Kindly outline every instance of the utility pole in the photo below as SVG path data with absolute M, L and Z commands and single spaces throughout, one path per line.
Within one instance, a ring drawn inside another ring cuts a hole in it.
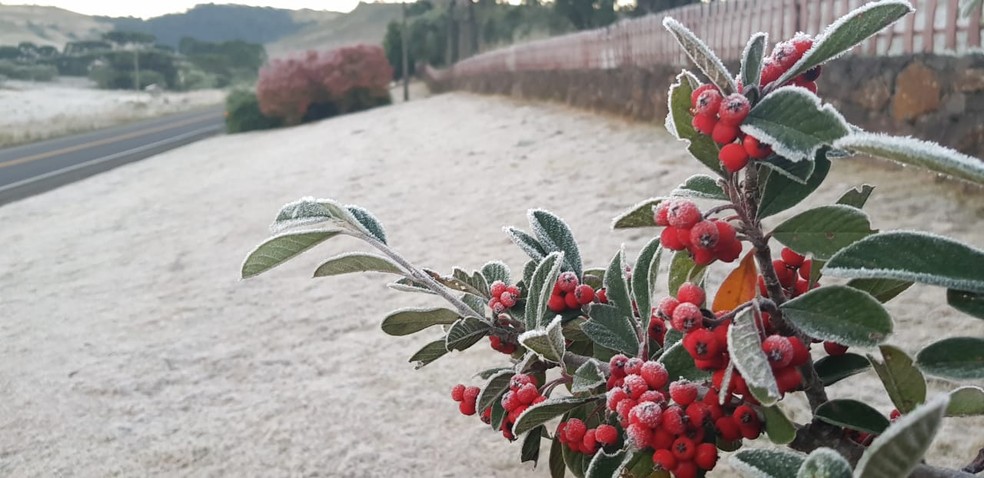
M 140 81 L 139 58 L 139 46 L 134 44 L 134 51 L 133 49 L 134 57 L 134 89 L 138 91 L 140 90 Z
M 407 6 L 404 1 L 402 4 L 402 24 L 401 39 L 402 61 L 403 96 L 404 102 L 409 101 L 409 77 L 408 44 L 409 38 L 407 24 Z

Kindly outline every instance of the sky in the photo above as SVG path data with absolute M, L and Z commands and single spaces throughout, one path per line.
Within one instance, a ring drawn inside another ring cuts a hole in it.
M 88 15 L 121 16 L 132 16 L 146 18 L 172 13 L 182 12 L 200 3 L 231 3 L 255 6 L 266 6 L 287 9 L 307 9 L 347 12 L 355 8 L 360 0 L 270 0 L 266 1 L 248 0 L 227 1 L 219 0 L 175 0 L 159 1 L 137 0 L 60 0 L 46 1 L 42 0 L 16 1 L 0 0 L 0 3 L 8 5 L 38 5 L 53 6 Z

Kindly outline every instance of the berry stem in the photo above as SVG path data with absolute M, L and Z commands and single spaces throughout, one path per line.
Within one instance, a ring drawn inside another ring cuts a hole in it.
M 709 209 L 703 214 L 703 218 L 706 219 L 717 213 L 728 210 L 736 210 L 736 205 L 728 203 L 730 204 L 725 204 L 714 207 Z

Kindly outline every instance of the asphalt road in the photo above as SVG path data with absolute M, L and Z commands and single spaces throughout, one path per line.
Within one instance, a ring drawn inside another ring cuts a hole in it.
M 0 205 L 9 202 L 52 189 L 89 176 L 219 133 L 224 130 L 223 110 L 219 107 L 215 107 L 136 122 L 125 125 L 0 150 Z

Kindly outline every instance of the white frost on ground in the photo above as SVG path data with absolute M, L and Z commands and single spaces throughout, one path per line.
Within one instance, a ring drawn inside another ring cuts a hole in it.
M 444 271 L 453 265 L 475 268 L 498 257 L 520 271 L 525 257 L 500 231 L 502 225 L 526 226 L 526 209 L 537 206 L 551 210 L 570 221 L 588 265 L 602 266 L 623 242 L 632 258 L 652 231 L 608 231 L 611 218 L 645 197 L 664 194 L 700 168 L 659 126 L 625 122 L 562 107 L 463 94 L 449 94 L 285 130 L 211 138 L 0 209 L 0 476 L 290 476 L 375 477 L 548 476 L 545 460 L 535 471 L 519 463 L 519 443 L 508 444 L 473 417 L 462 417 L 447 393 L 456 382 L 478 384 L 470 375 L 503 360 L 484 343 L 415 372 L 405 359 L 436 335 L 435 330 L 400 339 L 383 335 L 378 324 L 389 309 L 438 303 L 432 298 L 388 290 L 381 275 L 312 280 L 309 275 L 324 258 L 361 245 L 347 238 L 334 239 L 284 266 L 252 280 L 238 282 L 239 265 L 247 252 L 268 236 L 267 227 L 281 204 L 309 195 L 363 205 L 382 220 L 391 244 L 416 262 Z M 868 207 L 876 228 L 922 228 L 983 246 L 984 194 L 910 170 L 889 170 L 852 162 L 839 162 L 817 200 L 831 203 L 846 189 L 863 181 L 879 184 Z M 942 289 L 915 286 L 891 305 L 899 333 L 891 341 L 911 351 L 947 334 L 984 335 L 984 323 L 947 308 Z M 963 465 L 984 445 L 983 420 L 950 420 L 928 458 L 933 464 Z M 833 398 L 859 398 L 887 413 L 890 407 L 872 373 L 833 386 Z M 733 476 L 724 466 L 712 476 Z
M 53 82 L 32 82 L 9 80 L 0 84 L 0 147 L 110 126 L 136 120 L 189 110 L 205 106 L 221 104 L 224 100 L 225 92 L 220 90 L 203 90 L 188 92 L 164 92 L 156 96 L 146 92 L 95 89 L 90 81 L 80 78 L 62 77 Z

